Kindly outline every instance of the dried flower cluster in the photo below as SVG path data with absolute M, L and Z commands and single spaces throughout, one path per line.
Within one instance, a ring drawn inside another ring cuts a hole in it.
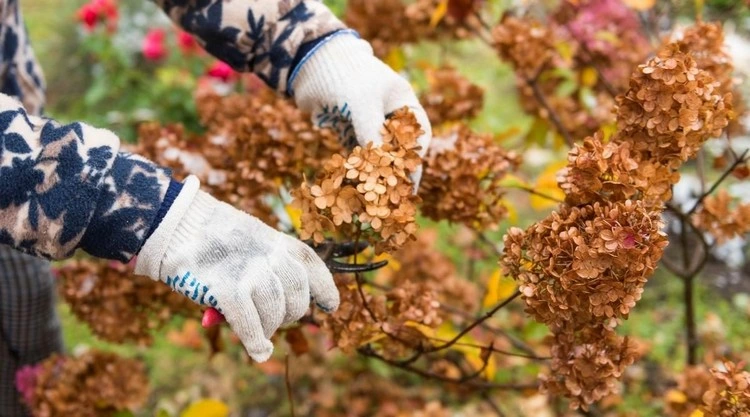
M 714 196 L 706 196 L 701 207 L 693 218 L 693 223 L 698 227 L 710 233 L 720 244 L 735 237 L 740 237 L 750 232 L 750 204 L 736 204 L 726 190 L 721 190 Z
M 402 0 L 353 0 L 348 2 L 344 19 L 347 25 L 358 31 L 362 37 L 371 43 L 377 56 L 385 57 L 400 45 L 416 42 L 421 39 L 454 38 L 465 38 L 470 36 L 474 28 L 478 27 L 480 23 L 476 15 L 481 4 L 479 0 L 449 0 L 444 15 L 439 11 L 441 0 L 418 0 L 409 4 Z
M 357 240 L 360 236 L 374 245 L 378 253 L 395 249 L 412 239 L 417 229 L 415 221 L 418 198 L 413 195 L 413 185 L 409 177 L 421 163 L 417 140 L 423 132 L 414 116 L 406 107 L 395 112 L 393 116 L 385 122 L 382 131 L 382 146 L 376 147 L 371 143 L 364 147 L 357 147 L 347 156 L 336 154 L 323 164 L 323 168 L 316 177 L 314 185 L 303 184 L 299 189 L 293 191 L 296 206 L 301 210 L 302 238 L 322 242 L 326 232 L 337 232 L 349 240 Z M 363 229 L 364 224 L 370 227 Z
M 480 292 L 478 287 L 473 283 L 459 276 L 455 266 L 451 259 L 436 249 L 434 245 L 438 238 L 437 233 L 433 230 L 423 230 L 417 236 L 416 241 L 411 242 L 392 254 L 389 266 L 380 270 L 377 276 L 377 281 L 398 288 L 410 282 L 419 284 L 422 288 L 434 292 L 441 303 L 469 312 L 477 311 L 480 299 Z
M 557 130 L 564 130 L 574 138 L 589 135 L 603 125 L 612 121 L 613 117 L 610 111 L 613 101 L 611 96 L 596 79 L 596 72 L 592 67 L 581 65 L 579 60 L 575 58 L 583 53 L 577 44 L 563 28 L 553 22 L 544 23 L 528 18 L 519 18 L 506 15 L 493 30 L 493 44 L 500 56 L 511 64 L 516 72 L 518 89 L 522 106 L 527 113 L 534 115 L 549 123 L 555 118 L 560 124 L 552 123 Z M 564 56 L 559 44 L 564 44 L 569 49 Z
M 709 73 L 698 68 L 694 59 L 677 44 L 668 44 L 658 55 L 639 67 L 631 81 L 631 87 L 625 95 L 618 97 L 617 119 L 618 130 L 607 144 L 602 144 L 602 134 L 596 134 L 573 149 L 568 156 L 569 166 L 560 173 L 558 180 L 562 189 L 566 191 L 566 203 L 574 205 L 588 204 L 597 201 L 642 199 L 657 207 L 671 198 L 671 188 L 679 179 L 678 168 L 688 159 L 693 158 L 706 140 L 720 135 L 732 115 L 731 93 L 720 95 L 719 85 Z
M 177 179 L 192 174 L 201 178 L 203 187 L 215 196 L 271 224 L 276 221 L 264 198 L 268 195 L 277 195 L 280 186 L 295 187 L 302 182 L 304 174 L 313 172 L 320 167 L 322 161 L 341 150 L 337 135 L 331 130 L 314 128 L 308 115 L 300 111 L 291 103 L 277 96 L 265 87 L 251 95 L 232 95 L 224 97 L 213 94 L 204 94 L 197 101 L 199 116 L 207 132 L 199 136 L 188 136 L 181 126 L 163 126 L 148 124 L 141 126 L 136 152 L 174 170 Z
M 744 371 L 744 362 L 736 363 L 725 361 L 721 367 L 710 369 L 705 366 L 688 367 L 678 379 L 678 386 L 667 393 L 666 398 L 667 405 L 666 410 L 669 415 L 675 417 L 689 417 L 699 415 L 709 417 L 750 416 L 750 372 Z
M 105 340 L 116 343 L 134 342 L 140 345 L 149 345 L 152 341 L 152 332 L 165 324 L 175 315 L 200 318 L 200 311 L 197 305 L 186 298 L 172 291 L 169 287 L 148 278 L 134 275 L 132 264 L 126 265 L 114 262 L 86 260 L 74 260 L 63 265 L 57 271 L 60 281 L 60 289 L 62 296 L 68 303 L 74 315 L 87 324 L 94 334 Z
M 62 357 L 54 355 L 40 364 L 37 373 L 32 400 L 29 406 L 35 417 L 65 417 L 69 416 L 92 417 L 109 417 L 117 413 L 136 409 L 144 403 L 148 395 L 148 379 L 142 363 L 136 360 L 122 358 L 112 353 L 89 351 L 78 357 Z
M 503 264 L 505 271 L 517 279 L 529 314 L 549 326 L 554 334 L 552 376 L 545 376 L 543 387 L 553 394 L 562 394 L 573 398 L 572 407 L 586 406 L 612 392 L 623 368 L 607 367 L 608 359 L 617 364 L 632 362 L 621 360 L 620 342 L 613 330 L 621 319 L 625 319 L 640 298 L 645 284 L 655 269 L 668 242 L 662 228 L 661 214 L 662 202 L 671 197 L 671 186 L 680 178 L 676 171 L 680 165 L 695 155 L 701 145 L 711 136 L 718 136 L 731 115 L 731 96 L 718 93 L 719 85 L 709 73 L 698 68 L 692 57 L 677 44 L 670 44 L 633 74 L 628 92 L 618 98 L 617 119 L 618 130 L 607 144 L 600 133 L 575 146 L 568 155 L 568 165 L 559 175 L 559 184 L 566 194 L 566 202 L 558 210 L 525 231 L 513 227 L 505 237 Z M 589 354 L 588 360 L 605 367 L 600 370 L 570 358 Z M 602 333 L 612 335 L 602 338 L 592 335 Z
M 512 64 L 517 74 L 524 79 L 533 79 L 546 67 L 550 65 L 555 66 L 553 61 L 561 59 L 555 51 L 555 43 L 556 35 L 551 27 L 535 20 L 519 18 L 506 14 L 492 32 L 494 45 L 501 58 Z
M 555 333 L 551 351 L 552 359 L 550 366 L 555 373 L 541 376 L 543 391 L 555 395 L 566 393 L 572 397 L 571 407 L 576 408 L 586 406 L 600 400 L 616 391 L 618 383 L 626 367 L 632 364 L 639 356 L 636 346 L 626 338 L 622 338 L 614 331 L 605 327 L 586 327 L 581 332 L 565 331 Z
M 734 416 L 750 416 L 750 372 L 743 370 L 745 364 L 741 362 L 736 364 L 729 362 L 724 362 L 724 369 L 719 369 L 715 368 L 710 371 L 712 376 L 712 388 L 703 395 L 703 405 L 701 408 L 705 416 L 727 417 Z
M 667 392 L 665 396 L 665 410 L 668 415 L 672 417 L 690 417 L 703 403 L 703 395 L 711 389 L 712 381 L 712 376 L 707 366 L 691 366 L 684 369 L 682 373 L 677 377 L 677 387 Z
M 435 69 L 429 69 L 426 73 L 429 85 L 428 90 L 420 97 L 420 101 L 424 106 L 432 125 L 437 126 L 446 123 L 465 120 L 475 117 L 482 109 L 484 101 L 484 90 L 464 77 L 455 69 L 451 67 L 442 67 Z
M 617 119 L 619 136 L 612 141 L 630 141 L 633 145 L 634 151 L 640 154 L 642 160 L 650 160 L 674 169 L 695 155 L 705 140 L 711 137 L 718 137 L 732 116 L 731 93 L 722 94 L 719 82 L 709 73 L 699 68 L 689 51 L 682 50 L 679 43 L 668 45 L 644 65 L 639 66 L 631 80 L 631 87 L 625 95 L 618 97 Z
M 341 297 L 340 307 L 335 313 L 321 317 L 325 329 L 330 332 L 337 346 L 344 352 L 351 352 L 360 347 L 369 343 L 377 343 L 387 357 L 399 357 L 409 350 L 429 346 L 429 341 L 418 327 L 423 326 L 435 328 L 443 321 L 437 312 L 440 304 L 435 293 L 416 283 L 406 282 L 385 294 L 374 295 L 360 290 L 354 278 L 350 276 L 339 276 L 336 281 Z
M 655 269 L 667 243 L 659 213 L 651 210 L 641 201 L 627 200 L 623 202 L 599 203 L 578 207 L 564 206 L 527 230 L 512 228 L 505 237 L 505 252 L 503 263 L 507 271 L 519 281 L 519 287 L 524 297 L 527 313 L 554 329 L 580 328 L 587 325 L 598 323 L 614 329 L 618 319 L 627 317 L 630 310 L 641 297 L 645 283 Z
M 420 186 L 419 194 L 423 201 L 421 209 L 422 214 L 434 220 L 447 220 L 478 229 L 494 228 L 507 217 L 508 211 L 502 200 L 507 190 L 501 184 L 507 173 L 515 170 L 520 164 L 520 156 L 514 152 L 505 150 L 494 142 L 492 135 L 475 133 L 464 125 L 459 125 L 443 135 L 434 138 L 425 161 L 424 173 Z

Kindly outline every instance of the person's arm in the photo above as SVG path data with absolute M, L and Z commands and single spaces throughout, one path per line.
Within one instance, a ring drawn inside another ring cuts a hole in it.
M 78 247 L 95 256 L 127 262 L 137 253 L 136 272 L 161 281 L 197 304 L 215 308 L 225 316 L 251 356 L 258 361 L 266 360 L 274 349 L 269 339 L 281 325 L 296 321 L 305 313 L 312 298 L 324 311 L 334 311 L 339 305 L 339 296 L 332 277 L 325 264 L 309 246 L 264 224 L 259 220 L 200 191 L 198 179 L 190 177 L 183 183 L 174 182 L 166 170 L 139 156 L 118 151 L 119 139 L 111 132 L 81 123 L 62 125 L 52 120 L 29 116 L 20 103 L 0 93 L 0 243 L 37 256 L 56 259 L 70 257 Z
M 314 0 L 192 0 L 152 0 L 162 8 L 175 24 L 195 36 L 206 51 L 241 72 L 254 72 L 271 87 L 281 92 L 287 92 L 287 81 L 294 67 L 309 49 L 322 40 L 345 27 L 322 2 Z
M 346 28 L 322 2 L 314 0 L 154 0 L 175 23 L 196 36 L 204 49 L 237 70 L 254 72 L 271 87 L 292 97 L 301 109 L 310 113 L 315 126 L 337 130 L 343 144 L 349 147 L 370 142 L 381 143 L 380 130 L 387 115 L 406 105 L 413 112 L 425 133 L 419 140 L 422 155 L 426 154 L 432 135 L 429 120 L 408 81 L 374 56 L 371 46 L 352 30 Z M 417 185 L 421 174 L 420 170 L 412 177 Z
M 95 256 L 127 262 L 138 252 L 156 218 L 170 185 L 170 175 L 167 171 L 140 157 L 119 151 L 119 139 L 110 131 L 94 128 L 83 123 L 63 125 L 52 120 L 29 115 L 20 103 L 5 95 L 0 95 L 0 242 L 30 254 L 51 259 L 61 259 L 71 256 L 78 247 Z

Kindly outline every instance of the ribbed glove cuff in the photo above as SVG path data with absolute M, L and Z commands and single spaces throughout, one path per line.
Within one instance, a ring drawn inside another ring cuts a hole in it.
M 161 269 L 165 256 L 173 240 L 180 236 L 184 238 L 182 221 L 190 219 L 190 225 L 196 222 L 193 218 L 202 218 L 204 215 L 202 211 L 193 208 L 199 194 L 200 181 L 194 176 L 189 176 L 184 182 L 182 189 L 161 223 L 142 247 L 136 262 L 135 273 L 150 277 L 155 280 L 162 280 Z M 196 207 L 204 208 L 205 203 L 201 201 Z M 179 229 L 181 234 L 176 235 Z

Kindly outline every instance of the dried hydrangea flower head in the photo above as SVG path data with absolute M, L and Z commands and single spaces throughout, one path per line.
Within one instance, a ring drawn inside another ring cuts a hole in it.
M 419 35 L 416 29 L 408 20 L 406 13 L 406 4 L 401 0 L 349 0 L 347 4 L 344 20 L 348 26 L 358 31 L 362 38 L 368 40 L 372 46 L 377 57 L 384 58 L 395 48 L 404 43 L 411 43 L 417 41 Z
M 475 133 L 465 125 L 459 125 L 434 138 L 425 160 L 425 168 L 420 187 L 419 194 L 423 201 L 421 211 L 425 216 L 437 221 L 444 220 L 459 223 L 478 230 L 496 227 L 509 213 L 502 200 L 507 190 L 501 184 L 507 173 L 516 170 L 521 162 L 519 154 L 504 149 L 494 142 L 492 135 Z
M 263 88 L 251 95 L 235 94 L 223 97 L 215 94 L 202 94 L 197 101 L 198 112 L 206 133 L 193 136 L 187 135 L 181 126 L 142 125 L 139 134 L 139 143 L 135 151 L 162 165 L 172 168 L 176 178 L 183 178 L 189 174 L 198 175 L 204 188 L 213 195 L 259 218 L 270 225 L 278 223 L 265 199 L 269 195 L 277 195 L 281 187 L 296 187 L 303 179 L 304 174 L 316 171 L 323 161 L 341 150 L 337 135 L 328 129 L 319 129 L 312 124 L 308 115 L 297 109 L 292 103 L 277 96 L 269 88 Z
M 641 160 L 649 159 L 674 169 L 695 155 L 705 141 L 711 137 L 718 137 L 733 115 L 731 93 L 724 94 L 719 90 L 720 85 L 710 73 L 700 69 L 689 53 L 681 50 L 679 44 L 668 44 L 658 55 L 639 67 L 632 77 L 630 90 L 623 96 L 618 97 L 617 119 L 620 138 L 633 142 L 635 151 L 643 153 Z
M 474 118 L 482 109 L 484 102 L 484 90 L 464 77 L 454 68 L 448 66 L 435 69 L 427 69 L 426 74 L 429 85 L 428 90 L 420 98 L 420 102 L 424 105 L 430 121 L 434 127 L 442 124 Z
M 598 84 L 582 88 L 580 86 L 565 94 L 560 93 L 561 89 L 570 88 L 571 78 L 563 74 L 573 74 L 580 79 L 591 78 L 583 75 L 584 69 L 576 58 L 582 53 L 577 43 L 564 28 L 553 22 L 543 23 L 533 19 L 516 17 L 506 14 L 492 32 L 494 46 L 500 57 L 512 65 L 517 77 L 517 86 L 522 107 L 526 112 L 555 125 L 556 129 L 563 128 L 574 138 L 584 137 L 593 134 L 601 125 L 612 122 L 613 116 L 610 110 L 613 103 L 610 93 Z M 571 49 L 564 56 L 557 46 L 562 44 Z M 556 116 L 560 126 L 552 122 L 552 116 Z
M 415 241 L 408 243 L 391 255 L 388 266 L 379 270 L 376 281 L 394 287 L 400 287 L 408 282 L 420 284 L 424 289 L 435 292 L 439 301 L 469 312 L 476 312 L 481 298 L 481 293 L 476 284 L 460 276 L 453 261 L 447 256 L 436 249 L 435 244 L 439 239 L 435 230 L 425 229 L 419 232 Z
M 76 416 L 91 417 L 102 417 L 115 415 L 119 412 L 137 409 L 148 399 L 148 379 L 143 364 L 137 360 L 122 358 L 113 353 L 90 351 L 78 357 L 62 357 L 55 355 L 48 358 L 39 365 L 40 369 L 36 377 L 36 384 L 30 409 L 35 416 L 56 417 Z
M 626 368 L 639 357 L 638 348 L 627 338 L 622 338 L 611 329 L 595 326 L 578 331 L 562 330 L 554 333 L 551 354 L 550 372 L 540 376 L 542 392 L 555 396 L 565 395 L 571 399 L 570 405 L 572 409 L 582 408 L 587 411 L 589 405 L 598 401 L 618 390 L 618 382 Z
M 423 132 L 414 116 L 406 107 L 397 111 L 385 122 L 382 131 L 382 146 L 376 147 L 371 143 L 364 147 L 356 146 L 348 156 L 337 154 L 324 163 L 312 186 L 305 183 L 293 192 L 295 206 L 301 210 L 301 238 L 322 242 L 326 232 L 336 233 L 345 240 L 356 240 L 360 237 L 374 245 L 378 253 L 394 250 L 413 238 L 417 228 L 415 221 L 418 197 L 413 194 L 413 185 L 409 177 L 421 164 L 417 140 Z
M 715 196 L 706 196 L 701 207 L 693 217 L 693 222 L 696 226 L 708 232 L 721 244 L 735 237 L 741 237 L 750 231 L 750 204 L 738 204 L 729 194 L 726 190 L 722 189 Z
M 711 389 L 704 394 L 702 399 L 704 404 L 700 410 L 707 416 L 725 417 L 736 416 L 750 416 L 750 372 L 744 371 L 745 363 L 741 362 L 736 364 L 728 361 L 723 363 L 723 369 L 719 369 L 715 368 L 710 371 L 713 378 Z
M 434 291 L 429 290 L 419 284 L 408 281 L 384 294 L 375 295 L 364 291 L 360 294 L 355 279 L 349 275 L 336 276 L 337 286 L 341 295 L 341 306 L 334 314 L 319 314 L 324 328 L 329 332 L 337 347 L 345 352 L 350 353 L 367 344 L 376 341 L 385 356 L 395 358 L 400 357 L 414 349 L 429 346 L 430 342 L 427 338 L 415 325 L 436 328 L 443 322 L 439 312 L 440 303 Z
M 504 238 L 505 248 L 502 263 L 505 273 L 517 278 L 528 313 L 537 320 L 553 328 L 562 328 L 567 325 L 583 326 L 600 321 L 613 329 L 617 324 L 617 319 L 626 318 L 630 310 L 641 297 L 644 285 L 655 269 L 667 244 L 659 211 L 650 210 L 642 201 L 628 201 L 613 203 L 599 203 L 578 207 L 564 206 L 525 231 L 513 227 Z
M 69 305 L 73 314 L 87 325 L 96 336 L 104 340 L 115 343 L 133 342 L 139 345 L 149 345 L 153 342 L 151 333 L 164 325 L 175 315 L 198 318 L 202 315 L 199 307 L 186 298 L 172 291 L 171 288 L 149 278 L 135 275 L 132 264 L 126 265 L 108 261 L 80 259 L 66 263 L 56 271 L 59 278 L 61 295 Z

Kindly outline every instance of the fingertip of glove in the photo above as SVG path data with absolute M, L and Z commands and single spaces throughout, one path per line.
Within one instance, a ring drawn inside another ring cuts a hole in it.
M 247 351 L 249 355 L 255 362 L 260 363 L 266 362 L 271 356 L 273 352 L 273 346 L 271 342 L 265 339 L 262 344 L 265 345 L 259 349 L 254 349 L 248 348 Z

